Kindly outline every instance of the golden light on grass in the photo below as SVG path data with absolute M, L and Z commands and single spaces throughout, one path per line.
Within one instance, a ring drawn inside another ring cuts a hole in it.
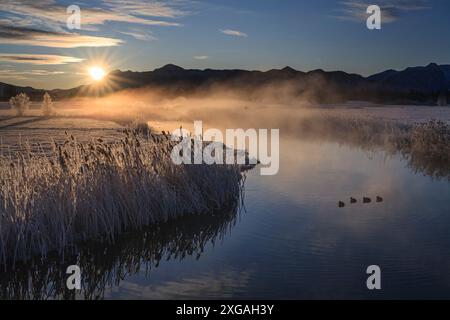
M 94 67 L 89 68 L 89 74 L 93 80 L 94 79 L 95 81 L 99 81 L 101 80 L 105 77 L 106 73 L 103 68 L 102 68 L 98 66 L 94 66 Z

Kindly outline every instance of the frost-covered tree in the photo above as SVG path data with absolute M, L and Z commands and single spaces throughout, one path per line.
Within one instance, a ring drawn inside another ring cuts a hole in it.
M 30 100 L 26 93 L 21 93 L 11 98 L 9 102 L 12 110 L 13 108 L 16 112 L 17 116 L 24 116 L 25 112 L 29 109 L 30 104 Z
M 44 94 L 43 101 L 41 107 L 41 109 L 43 116 L 50 116 L 54 115 L 53 104 L 53 102 L 51 97 L 47 92 Z

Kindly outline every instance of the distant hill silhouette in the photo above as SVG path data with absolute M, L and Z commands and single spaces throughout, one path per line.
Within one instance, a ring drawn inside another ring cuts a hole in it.
M 433 63 L 425 67 L 411 67 L 399 72 L 392 70 L 390 70 L 368 77 L 368 80 L 375 82 L 387 88 L 403 91 L 416 91 L 426 93 L 434 92 L 449 89 L 450 77 L 450 70 L 449 66 L 439 66 Z
M 449 95 L 450 87 L 450 65 L 439 65 L 432 63 L 423 67 L 411 67 L 401 71 L 389 70 L 368 77 L 339 71 L 324 71 L 319 69 L 307 72 L 298 71 L 290 67 L 286 67 L 282 69 L 273 69 L 265 72 L 234 69 L 230 70 L 219 70 L 207 69 L 203 70 L 187 69 L 171 64 L 151 71 L 143 72 L 123 71 L 117 70 L 112 72 L 108 75 L 106 83 L 86 85 L 66 90 L 51 90 L 50 94 L 56 99 L 62 99 L 71 97 L 96 95 L 128 89 L 147 87 L 164 91 L 167 95 L 186 95 L 198 93 L 216 88 L 233 90 L 233 92 L 242 93 L 251 98 L 256 98 L 270 88 L 274 90 L 282 88 L 280 95 L 289 93 L 289 98 L 302 97 L 315 102 L 324 103 L 334 103 L 352 100 L 363 100 L 381 103 L 416 104 L 435 104 L 441 95 Z M 20 92 L 26 92 L 34 98 L 39 99 L 45 91 L 26 87 L 26 88 L 0 83 L 0 99 L 5 100 Z
M 13 96 L 14 96 L 19 93 L 25 93 L 29 95 L 31 97 L 36 99 L 39 98 L 40 100 L 45 92 L 46 91 L 38 89 L 35 89 L 31 87 L 22 87 L 0 82 L 0 100 L 8 100 Z

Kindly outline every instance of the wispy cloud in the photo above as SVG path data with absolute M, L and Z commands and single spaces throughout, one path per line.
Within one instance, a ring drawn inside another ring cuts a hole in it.
M 64 74 L 66 72 L 60 71 L 36 70 L 32 70 L 18 71 L 11 69 L 3 69 L 5 70 L 0 70 L 0 78 L 5 79 L 26 80 L 31 79 L 27 76 L 35 77 L 33 76 L 52 76 Z
M 84 59 L 74 57 L 57 55 L 37 54 L 0 54 L 0 62 L 19 63 L 38 65 L 58 65 L 70 63 L 75 63 L 83 61 Z
M 166 3 L 160 2 L 150 2 L 142 0 L 126 0 L 122 1 L 114 0 L 102 0 L 99 7 L 84 6 L 80 5 L 82 17 L 82 28 L 90 29 L 91 25 L 102 25 L 107 21 L 147 25 L 170 26 L 179 26 L 180 24 L 176 22 L 163 20 L 153 18 L 165 18 L 172 19 L 189 13 L 170 5 L 171 2 Z M 3 0 L 0 8 L 0 12 L 10 15 L 12 14 L 19 16 L 31 25 L 44 25 L 53 29 L 60 29 L 65 25 L 67 18 L 67 4 L 61 4 L 54 0 L 25 0 L 21 1 L 11 0 Z M 14 19 L 14 15 L 10 18 Z
M 8 26 L 0 24 L 0 43 L 7 44 L 25 45 L 34 46 L 41 46 L 59 48 L 95 47 L 115 46 L 123 42 L 122 40 L 113 38 L 101 37 L 82 35 L 75 33 L 62 32 L 41 30 L 33 28 Z
M 237 30 L 225 29 L 221 29 L 220 32 L 227 35 L 239 37 L 247 37 L 249 36 L 245 33 Z
M 338 10 L 340 12 L 333 17 L 343 20 L 354 21 L 360 22 L 367 19 L 368 16 L 366 10 L 370 5 L 375 4 L 380 6 L 382 14 L 382 23 L 391 23 L 396 21 L 406 13 L 412 11 L 416 11 L 430 9 L 430 6 L 427 0 L 379 0 L 370 2 L 364 1 L 341 1 L 342 8 Z
M 175 18 L 189 14 L 190 12 L 184 9 L 179 9 L 174 6 L 179 5 L 183 2 L 179 1 L 170 1 L 160 2 L 144 0 L 103 0 L 111 9 L 111 10 L 116 12 L 118 11 L 122 12 L 124 11 L 131 15 L 135 15 L 152 17 Z
M 133 30 L 129 31 L 120 31 L 121 34 L 127 35 L 132 37 L 138 40 L 143 41 L 149 41 L 158 40 L 151 32 L 147 32 L 139 30 Z
M 87 35 L 68 31 L 66 27 L 67 16 L 67 3 L 54 0 L 3 0 L 0 9 L 0 44 L 40 46 L 59 48 L 98 47 L 117 46 L 124 42 L 120 39 L 100 36 Z M 117 22 L 130 25 L 155 26 L 182 26 L 174 19 L 191 13 L 183 8 L 187 2 L 178 0 L 158 1 L 134 0 L 101 0 L 95 5 L 80 5 L 81 11 L 81 33 L 88 31 L 100 31 L 101 26 L 108 22 Z M 137 31 L 130 27 L 121 33 L 143 41 L 148 41 L 157 39 L 148 31 Z
M 196 60 L 205 60 L 209 59 L 209 56 L 205 55 L 200 55 L 192 57 Z

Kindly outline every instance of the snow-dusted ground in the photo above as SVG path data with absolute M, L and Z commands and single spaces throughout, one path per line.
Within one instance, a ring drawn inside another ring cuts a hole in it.
M 34 117 L 0 117 L 0 152 L 4 155 L 8 155 L 12 151 L 23 150 L 23 145 L 27 140 L 34 151 L 38 151 L 39 148 L 48 149 L 53 141 L 61 143 L 67 139 L 66 131 L 69 135 L 73 135 L 80 142 L 101 138 L 106 141 L 123 137 L 122 127 L 113 122 L 82 118 L 57 117 L 49 119 L 36 116 Z

